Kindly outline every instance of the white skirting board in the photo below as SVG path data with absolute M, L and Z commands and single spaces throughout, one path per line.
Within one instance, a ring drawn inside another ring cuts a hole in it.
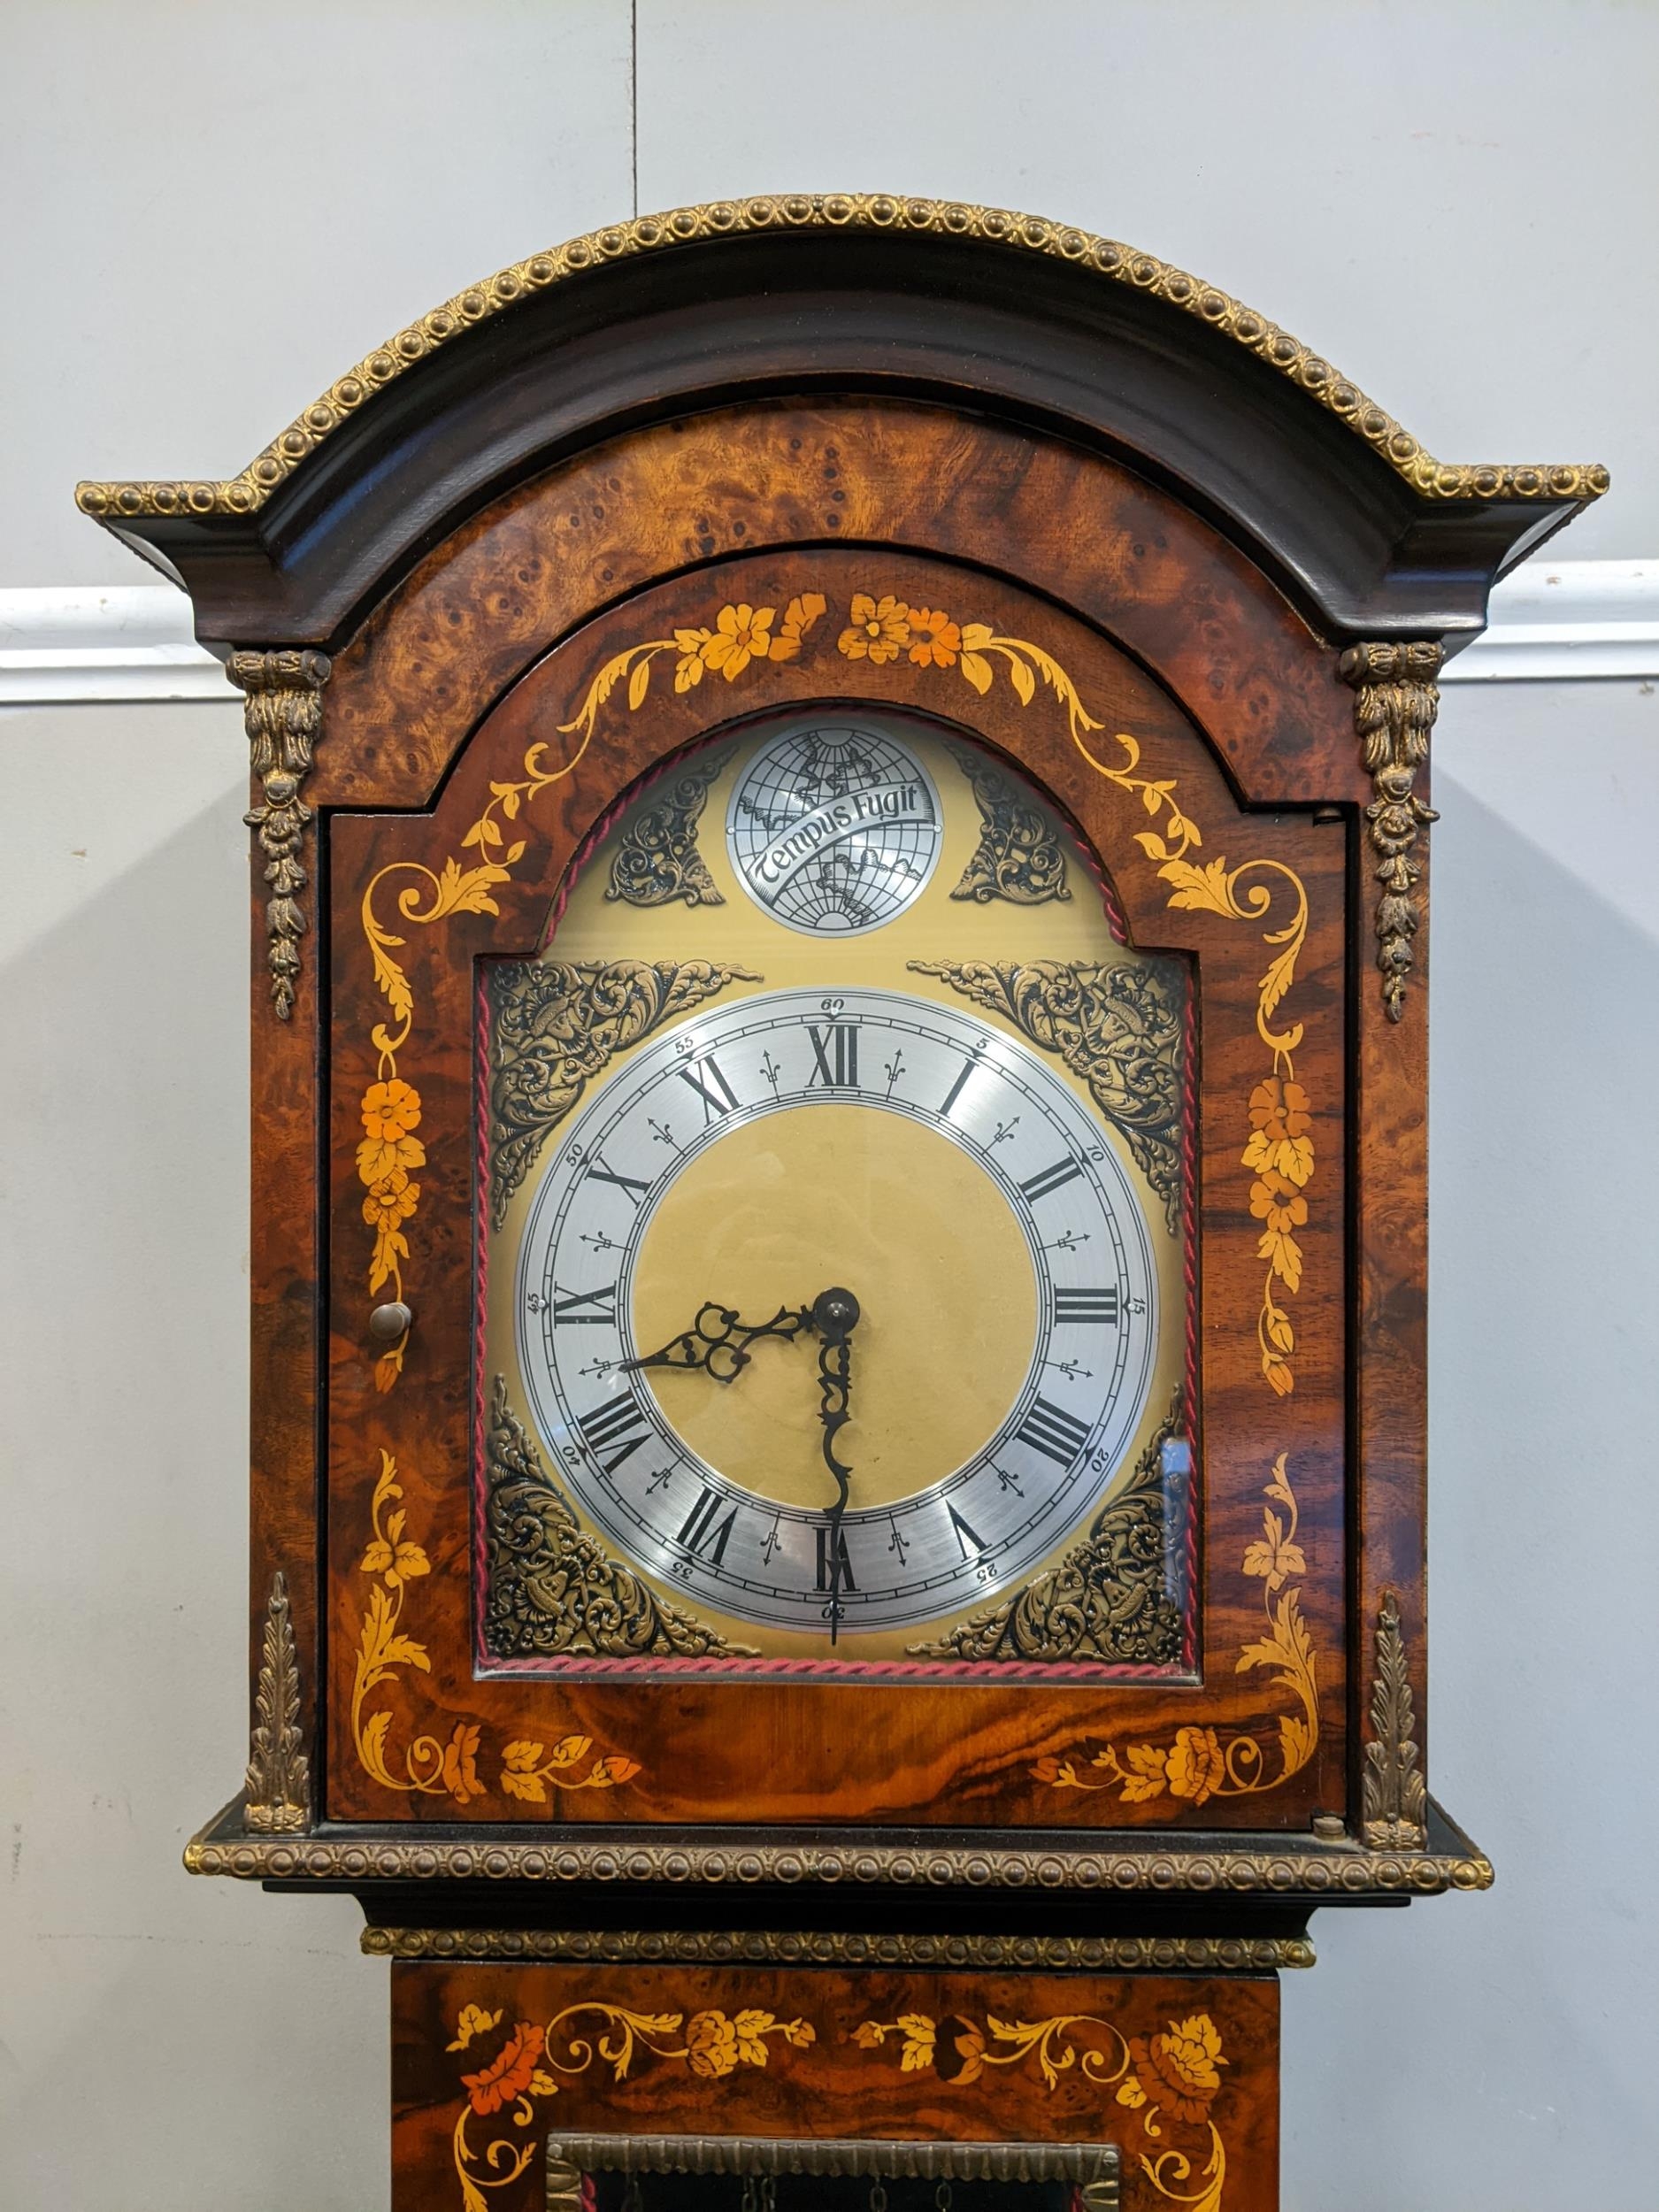
M 166 585 L 126 587 L 50 587 L 0 588 L 0 706 L 80 703 L 209 700 L 223 703 L 233 696 L 219 661 L 195 643 L 185 595 Z M 1489 629 L 1447 665 L 1447 683 L 1659 678 L 1659 560 L 1551 561 L 1541 555 L 1514 572 L 1493 593 Z

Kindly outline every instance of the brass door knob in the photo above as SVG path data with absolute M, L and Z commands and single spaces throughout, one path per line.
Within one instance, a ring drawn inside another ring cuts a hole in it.
M 369 1317 L 370 1333 L 379 1340 L 388 1342 L 399 1339 L 406 1333 L 412 1323 L 412 1311 L 407 1305 L 400 1302 L 382 1303 L 373 1309 Z

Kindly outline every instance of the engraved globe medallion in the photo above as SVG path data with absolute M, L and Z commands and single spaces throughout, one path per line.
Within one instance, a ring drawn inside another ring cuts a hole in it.
M 879 928 L 919 898 L 938 860 L 941 841 L 940 803 L 933 781 L 912 749 L 890 728 L 865 720 L 825 717 L 787 727 L 768 740 L 749 761 L 732 793 L 726 831 L 732 863 L 744 888 L 769 914 L 789 928 L 821 937 L 845 937 Z

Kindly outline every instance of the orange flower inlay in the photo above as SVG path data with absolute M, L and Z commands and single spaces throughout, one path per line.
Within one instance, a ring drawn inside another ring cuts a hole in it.
M 528 2091 L 544 2048 L 545 2031 L 534 2024 L 519 2022 L 498 2056 L 479 2073 L 461 2076 L 473 2110 L 484 2116 L 511 2104 Z
M 914 608 L 910 616 L 911 636 L 908 657 L 912 664 L 924 668 L 931 664 L 947 668 L 954 664 L 963 643 L 961 629 L 944 611 Z
M 879 599 L 863 593 L 853 595 L 849 608 L 850 624 L 839 634 L 838 649 L 850 660 L 866 659 L 878 665 L 892 663 L 910 641 L 910 611 L 905 603 L 888 594 Z
M 1202 2123 L 1221 2085 L 1218 2069 L 1228 2062 L 1221 2055 L 1221 2037 L 1209 2014 L 1202 2014 L 1171 2024 L 1168 2032 L 1129 2039 L 1129 2053 L 1133 2072 L 1118 2093 L 1118 2101 L 1130 2105 L 1138 2101 L 1128 2092 L 1132 2084 L 1140 2088 L 1148 2101 L 1185 2122 Z

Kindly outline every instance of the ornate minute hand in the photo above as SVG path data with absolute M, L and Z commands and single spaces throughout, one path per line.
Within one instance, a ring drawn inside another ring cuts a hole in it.
M 691 1325 L 654 1353 L 619 1363 L 619 1372 L 660 1368 L 705 1372 L 722 1384 L 732 1383 L 750 1361 L 750 1344 L 768 1336 L 790 1340 L 815 1325 L 813 1307 L 782 1308 L 768 1320 L 756 1325 L 744 1325 L 735 1311 L 710 1300 L 701 1307 Z
M 820 1338 L 818 1367 L 823 1455 L 837 1486 L 837 1497 L 829 1512 L 828 1525 L 831 1566 L 829 1614 L 833 1646 L 837 1641 L 841 1609 L 839 1593 L 841 1577 L 841 1531 L 852 1469 L 837 1456 L 834 1440 L 850 1417 L 850 1356 L 852 1332 L 861 1312 L 856 1298 L 844 1288 L 833 1288 L 822 1293 L 810 1310 L 810 1322 Z

